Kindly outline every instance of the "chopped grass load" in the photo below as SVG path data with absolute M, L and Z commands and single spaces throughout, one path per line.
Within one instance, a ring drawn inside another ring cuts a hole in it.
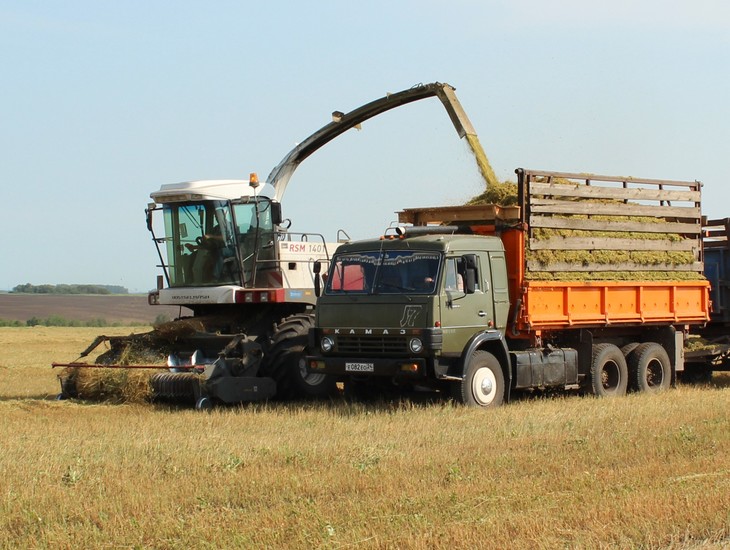
M 700 280 L 705 278 L 701 272 L 686 268 L 697 262 L 696 252 L 692 250 L 642 250 L 632 249 L 630 245 L 618 250 L 613 247 L 585 249 L 565 249 L 565 244 L 574 238 L 591 239 L 595 241 L 605 241 L 608 245 L 612 240 L 681 242 L 687 238 L 677 233 L 658 233 L 654 232 L 597 230 L 537 227 L 529 229 L 529 237 L 526 241 L 526 260 L 532 265 L 525 273 L 526 280 L 589 281 L 643 280 L 647 281 L 668 280 Z M 516 182 L 504 181 L 488 186 L 486 190 L 468 201 L 467 205 L 495 204 L 499 206 L 510 206 L 518 204 L 518 187 Z M 596 222 L 606 222 L 607 229 L 613 224 L 628 222 L 644 224 L 656 224 L 668 221 L 660 217 L 642 216 L 621 216 L 574 214 L 555 214 L 550 217 L 554 220 L 590 220 Z M 623 204 L 623 201 L 611 199 L 597 199 L 581 197 L 560 197 L 560 202 L 588 202 L 600 204 Z M 542 242 L 559 237 L 565 240 L 549 244 L 553 248 L 530 250 L 530 242 Z M 577 185 L 575 181 L 558 177 L 550 179 L 550 183 Z M 592 266 L 602 267 L 616 265 L 616 270 L 580 270 L 576 268 Z M 670 268 L 685 266 L 685 270 L 675 270 Z M 546 178 L 538 178 L 534 181 L 546 182 Z M 665 270 L 655 268 L 667 265 Z

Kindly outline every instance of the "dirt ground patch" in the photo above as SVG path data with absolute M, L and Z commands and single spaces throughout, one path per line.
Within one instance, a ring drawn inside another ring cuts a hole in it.
M 0 293 L 0 319 L 24 322 L 33 317 L 44 319 L 52 315 L 56 315 L 68 320 L 88 321 L 102 318 L 109 323 L 151 323 L 161 314 L 173 319 L 180 315 L 180 308 L 173 306 L 150 306 L 147 302 L 147 295 L 45 295 Z M 183 308 L 182 315 L 188 315 L 192 313 L 187 308 Z

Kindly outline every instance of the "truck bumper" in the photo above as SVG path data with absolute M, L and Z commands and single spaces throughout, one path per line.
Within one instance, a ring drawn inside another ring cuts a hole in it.
M 307 371 L 312 374 L 328 374 L 342 377 L 347 376 L 405 377 L 411 379 L 421 379 L 427 377 L 427 361 L 423 358 L 362 358 L 307 356 L 306 361 Z

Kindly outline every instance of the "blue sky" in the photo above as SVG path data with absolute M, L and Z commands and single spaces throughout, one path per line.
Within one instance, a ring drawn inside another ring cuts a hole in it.
M 721 0 L 515 1 L 466 0 L 434 1 L 309 2 L 7 1 L 0 2 L 0 65 L 3 74 L 0 110 L 0 147 L 4 209 L 0 227 L 3 235 L 0 290 L 24 283 L 94 283 L 123 285 L 136 292 L 154 287 L 158 258 L 143 218 L 149 194 L 163 184 L 194 179 L 245 178 L 254 170 L 263 179 L 297 142 L 330 121 L 332 110 L 348 111 L 389 92 L 436 80 L 454 85 L 499 178 L 510 180 L 516 167 L 702 181 L 706 216 L 730 217 L 730 190 L 725 167 L 730 143 L 730 4 Z M 293 177 L 282 202 L 293 231 L 320 231 L 331 241 L 340 227 L 357 239 L 383 231 L 401 208 L 462 203 L 483 187 L 465 141 L 459 140 L 438 100 L 433 98 L 385 114 L 344 135 L 305 161 Z

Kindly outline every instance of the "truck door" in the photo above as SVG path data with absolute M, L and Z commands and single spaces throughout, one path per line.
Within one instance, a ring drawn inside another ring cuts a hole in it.
M 489 252 L 490 265 L 491 271 L 492 294 L 494 306 L 494 324 L 496 328 L 503 329 L 507 324 L 510 305 L 509 300 L 508 280 L 505 255 L 503 251 L 497 252 Z
M 465 266 L 461 257 L 446 257 L 444 275 L 440 295 L 441 326 L 444 337 L 442 354 L 451 356 L 460 355 L 469 339 L 477 332 L 487 329 L 494 325 L 494 310 L 491 298 L 491 279 L 488 259 L 479 254 L 476 277 L 477 287 L 475 294 L 465 294 Z

